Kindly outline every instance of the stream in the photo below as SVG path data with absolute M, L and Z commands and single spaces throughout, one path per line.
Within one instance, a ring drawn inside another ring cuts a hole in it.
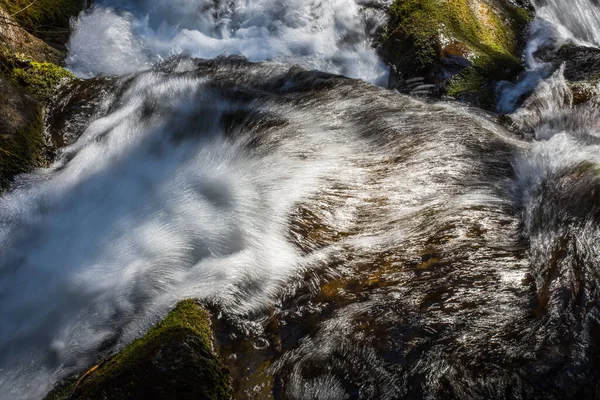
M 196 297 L 213 310 L 217 345 L 233 376 L 235 399 L 531 399 L 600 398 L 600 109 L 590 103 L 575 107 L 562 70 L 538 58 L 541 49 L 553 51 L 568 43 L 593 47 L 600 45 L 600 10 L 593 0 L 538 0 L 525 55 L 526 73 L 518 83 L 500 86 L 500 111 L 509 114 L 517 130 L 509 131 L 490 113 L 453 102 L 415 99 L 384 88 L 389 71 L 372 47 L 372 38 L 384 22 L 388 1 L 252 0 L 101 0 L 77 18 L 68 47 L 67 67 L 84 80 L 77 89 L 64 89 L 53 111 L 72 110 L 62 128 L 65 145 L 51 167 L 18 177 L 13 188 L 0 199 L 0 400 L 41 399 L 60 381 L 115 353 L 161 320 L 178 301 Z

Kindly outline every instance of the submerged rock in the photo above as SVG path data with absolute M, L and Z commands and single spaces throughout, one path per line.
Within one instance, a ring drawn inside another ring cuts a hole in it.
M 231 397 L 231 385 L 229 373 L 218 358 L 213 349 L 209 314 L 193 300 L 187 300 L 178 304 L 174 310 L 160 323 L 141 338 L 132 343 L 114 357 L 94 367 L 70 384 L 59 388 L 45 398 L 49 400 L 70 399 L 148 399 L 152 398 L 169 399 L 227 399 Z
M 514 78 L 522 69 L 521 54 L 526 38 L 526 28 L 531 18 L 531 10 L 523 5 L 505 1 L 481 0 L 473 1 L 463 0 L 450 2 L 435 0 L 396 0 L 390 8 L 390 20 L 384 40 L 383 56 L 392 66 L 390 86 L 405 89 L 405 82 L 415 77 L 422 77 L 425 85 L 429 84 L 430 93 L 437 96 L 446 94 L 488 109 L 493 108 L 494 98 L 494 81 Z

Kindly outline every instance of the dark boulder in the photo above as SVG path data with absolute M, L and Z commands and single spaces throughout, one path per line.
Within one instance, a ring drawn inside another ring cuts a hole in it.
M 572 45 L 567 45 L 560 48 L 554 59 L 557 64 L 565 63 L 565 70 L 564 75 L 567 80 L 572 81 L 581 81 L 598 80 L 600 77 L 600 49 L 596 48 Z

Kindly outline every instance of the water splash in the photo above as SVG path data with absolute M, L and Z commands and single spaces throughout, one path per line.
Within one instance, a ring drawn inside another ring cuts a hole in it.
M 595 0 L 533 0 L 532 2 L 536 9 L 536 14 L 537 18 L 543 19 L 562 29 L 570 39 L 596 46 L 600 46 L 600 8 Z
M 526 95 L 532 92 L 540 82 L 551 76 L 556 68 L 549 60 L 564 44 L 575 44 L 583 46 L 600 46 L 600 7 L 592 0 L 576 0 L 572 1 L 558 0 L 538 0 L 532 2 L 536 9 L 536 17 L 529 27 L 529 39 L 524 54 L 524 62 L 526 71 L 517 83 L 501 82 L 498 87 L 499 97 L 497 111 L 501 113 L 508 113 L 513 112 Z M 543 60 L 539 58 L 543 55 Z
M 302 0 L 298 1 L 244 0 L 229 1 L 221 0 L 176 1 L 148 0 L 141 2 L 104 0 L 78 17 L 69 45 L 68 67 L 81 77 L 88 77 L 100 74 L 123 74 L 146 69 L 161 59 L 183 53 L 199 58 L 212 59 L 218 56 L 241 55 L 252 61 L 274 60 L 297 64 L 305 68 L 336 73 L 382 85 L 386 83 L 387 70 L 372 47 L 371 39 L 375 30 L 385 22 L 385 13 L 380 9 L 363 7 L 354 0 Z

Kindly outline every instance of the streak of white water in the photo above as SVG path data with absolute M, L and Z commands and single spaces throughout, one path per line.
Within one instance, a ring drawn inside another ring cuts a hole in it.
M 165 1 L 161 0 L 129 1 L 101 0 L 89 11 L 82 13 L 75 25 L 69 48 L 68 66 L 79 76 L 87 77 L 99 74 L 126 74 L 148 68 L 158 60 L 175 54 L 186 53 L 194 57 L 209 59 L 219 56 L 242 55 L 252 61 L 274 60 L 298 64 L 305 68 L 326 71 L 381 84 L 386 84 L 387 70 L 370 44 L 373 31 L 386 20 L 383 12 L 364 8 L 354 0 L 300 0 L 296 1 L 272 0 L 193 0 Z
M 600 46 L 600 8 L 595 0 L 534 0 L 533 3 L 536 9 L 536 19 L 530 24 L 529 39 L 524 55 L 524 60 L 526 72 L 521 80 L 517 83 L 502 82 L 499 88 L 500 95 L 497 108 L 500 113 L 508 113 L 514 111 L 519 101 L 523 95 L 533 90 L 544 79 L 548 78 L 552 73 L 554 68 L 550 62 L 540 61 L 538 53 L 550 53 L 554 52 L 564 45 L 570 43 L 586 46 Z
M 546 20 L 558 27 L 562 27 L 574 40 L 586 42 L 592 45 L 600 46 L 600 9 L 597 1 L 591 0 L 533 0 L 532 2 L 536 9 L 536 14 L 538 18 Z
M 288 213 L 295 203 L 310 198 L 324 177 L 337 176 L 348 185 L 362 179 L 344 160 L 344 153 L 359 154 L 359 140 L 347 141 L 323 133 L 326 129 L 315 123 L 309 131 L 296 132 L 278 145 L 278 151 L 254 157 L 245 149 L 247 138 L 231 142 L 216 127 L 222 112 L 236 109 L 230 103 L 204 91 L 201 79 L 169 78 L 150 72 L 141 75 L 121 99 L 119 109 L 93 123 L 81 139 L 64 153 L 76 155 L 66 164 L 59 158 L 47 180 L 0 197 L 0 317 L 0 399 L 39 398 L 56 379 L 91 363 L 94 351 L 108 341 L 126 344 L 143 332 L 181 298 L 213 299 L 231 312 L 240 313 L 265 306 L 283 283 L 303 268 L 302 256 L 287 239 Z M 153 115 L 148 121 L 144 112 L 152 103 Z M 318 147 L 319 151 L 308 157 L 303 152 Z M 294 119 L 293 112 L 284 112 L 287 118 Z

